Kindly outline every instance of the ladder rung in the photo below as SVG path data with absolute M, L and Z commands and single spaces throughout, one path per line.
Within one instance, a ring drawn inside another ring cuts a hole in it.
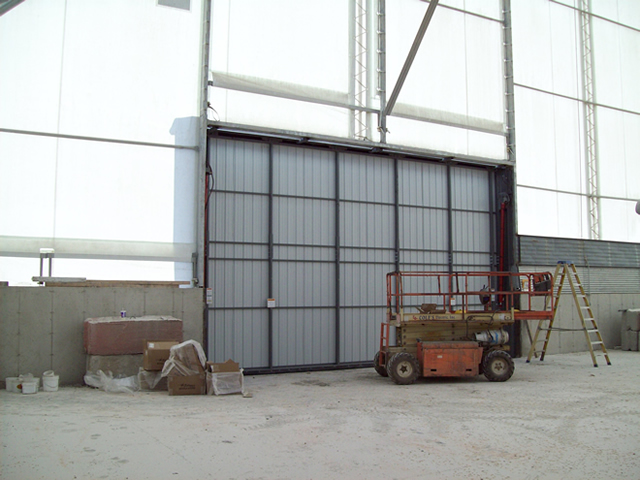
M 595 318 L 591 317 L 587 318 L 585 318 L 584 321 L 593 321 L 591 322 L 595 321 Z
M 597 341 L 595 342 L 591 342 L 591 345 L 601 345 L 604 343 L 601 341 Z
M 587 330 L 587 333 L 597 333 L 598 331 L 597 329 L 593 329 L 591 330 Z

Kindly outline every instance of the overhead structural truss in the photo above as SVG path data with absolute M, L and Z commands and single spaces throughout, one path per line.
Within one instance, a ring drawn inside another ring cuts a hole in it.
M 598 169 L 598 161 L 597 144 L 595 82 L 593 64 L 593 49 L 590 0 L 580 0 L 580 23 L 583 84 L 585 127 L 585 149 L 587 180 L 587 197 L 589 216 L 589 239 L 600 240 L 600 211 Z
M 368 95 L 367 66 L 368 43 L 367 14 L 367 0 L 351 0 L 351 30 L 350 53 L 350 64 L 351 74 L 349 103 L 358 107 L 350 111 L 351 116 L 350 137 L 359 140 L 371 140 L 365 107 L 367 107 Z

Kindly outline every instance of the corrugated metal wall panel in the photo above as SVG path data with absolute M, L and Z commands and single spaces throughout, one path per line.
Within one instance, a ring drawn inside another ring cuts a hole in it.
M 400 249 L 415 249 L 447 252 L 448 244 L 447 211 L 443 210 L 420 207 L 400 207 L 399 211 L 400 221 Z
M 437 207 L 447 208 L 447 179 L 446 166 L 421 162 L 399 161 L 398 166 L 399 188 L 399 203 L 403 205 Z
M 583 267 L 575 266 L 578 274 L 588 295 L 595 294 L 640 294 L 640 269 L 632 268 L 614 268 L 592 267 Z M 519 265 L 520 271 L 548 271 L 554 273 L 556 265 Z M 570 289 L 563 289 L 563 294 L 570 297 L 571 293 Z
M 370 361 L 378 347 L 380 324 L 385 314 L 387 272 L 395 270 L 398 258 L 404 270 L 448 270 L 452 258 L 455 266 L 489 269 L 489 176 L 487 171 L 372 156 L 341 153 L 296 146 L 256 144 L 240 141 L 212 140 L 211 160 L 216 178 L 211 211 L 210 285 L 214 291 L 214 304 L 209 308 L 210 356 L 220 360 L 231 358 L 240 359 L 245 367 L 282 369 L 305 365 Z M 269 293 L 277 300 L 275 309 L 265 308 Z M 242 342 L 243 335 L 250 340 L 254 353 Z M 450 220 L 456 238 L 449 240 Z
M 399 254 L 400 270 L 444 270 L 448 262 L 448 222 L 447 218 L 448 196 L 447 175 L 446 166 L 421 162 L 398 161 L 399 242 Z
M 458 211 L 452 213 L 453 227 L 453 247 L 454 251 L 463 252 L 477 252 L 490 253 L 490 230 L 489 213 L 462 212 Z
M 475 169 L 464 167 L 454 167 L 451 168 L 452 172 L 452 208 L 487 212 L 490 208 L 488 181 L 489 183 L 489 174 L 487 170 Z
M 453 258 L 453 262 L 457 267 L 457 271 L 490 271 L 490 265 L 491 255 L 488 253 L 454 253 Z
M 210 361 L 223 362 L 230 358 L 240 363 L 245 368 L 254 368 L 267 366 L 269 361 L 268 356 L 269 347 L 268 342 L 268 315 L 265 309 L 258 310 L 250 309 L 236 309 L 232 310 L 215 310 L 209 314 L 209 333 L 208 337 L 209 350 L 207 355 Z
M 210 261 L 211 285 L 213 289 L 213 308 L 263 307 L 266 305 L 267 291 L 266 286 L 268 266 L 267 261 L 218 260 Z
M 519 263 L 523 265 L 555 265 L 558 260 L 572 261 L 575 265 L 600 267 L 640 268 L 640 244 L 572 239 L 518 236 L 519 248 Z
M 219 243 L 217 244 L 210 245 L 209 254 L 210 258 L 227 259 L 250 259 L 263 260 L 268 257 L 268 245 L 262 245 L 227 243 Z
M 274 311 L 274 366 L 287 366 L 321 364 L 333 363 L 335 359 L 335 310 L 327 308 L 302 308 L 300 309 L 287 309 Z
M 348 247 L 342 246 L 340 250 L 341 262 L 346 263 L 385 263 L 392 266 L 393 269 L 395 254 L 395 248 L 368 248 L 366 249 L 362 248 Z
M 395 268 L 395 168 L 393 160 L 375 157 L 348 154 L 340 156 L 340 244 L 341 248 L 340 283 L 340 304 L 349 308 L 340 308 L 340 348 L 339 357 L 341 362 L 355 362 L 370 361 L 378 349 L 380 323 L 387 311 L 382 308 L 365 308 L 384 305 L 386 301 L 385 274 Z
M 403 270 L 414 271 L 446 271 L 448 268 L 448 252 L 414 251 L 401 251 L 401 262 Z
M 355 203 L 341 202 L 340 232 L 341 245 L 352 247 L 377 248 L 395 248 L 394 231 L 395 215 L 393 206 L 374 204 Z
M 266 231 L 268 219 L 267 213 L 268 201 L 267 197 L 260 195 L 215 192 L 211 197 L 211 201 L 218 214 L 210 225 L 210 238 L 220 242 L 259 242 L 266 243 Z
M 395 200 L 394 171 L 393 161 L 382 158 L 362 155 L 345 154 L 341 155 L 339 178 L 340 182 L 340 200 L 349 200 L 392 204 Z
M 265 193 L 269 192 L 268 181 L 269 177 L 268 166 L 268 145 L 254 142 L 248 142 L 224 140 L 218 140 L 209 144 L 209 155 L 212 160 L 211 165 L 216 189 L 230 191 Z
M 335 244 L 335 206 L 334 202 L 322 200 L 316 200 L 304 198 L 276 198 L 274 200 L 274 217 L 273 221 L 274 233 L 274 244 L 290 244 L 331 246 Z
M 307 307 L 335 306 L 335 286 L 336 282 L 335 267 L 334 263 L 294 262 L 274 262 L 274 296 L 278 306 L 285 307 Z
M 344 362 L 359 362 L 365 360 L 372 360 L 379 347 L 380 335 L 380 325 L 386 314 L 386 308 L 362 308 L 354 309 L 344 308 L 340 310 L 341 319 L 340 322 L 340 330 L 342 334 L 340 346 L 340 359 Z
M 287 195 L 303 197 L 335 198 L 335 167 L 334 154 L 330 152 L 305 148 L 284 147 L 275 145 L 273 149 L 274 163 L 274 195 Z
M 386 274 L 393 269 L 393 263 L 385 264 L 349 264 L 347 263 L 341 266 L 341 306 L 380 306 L 386 304 Z

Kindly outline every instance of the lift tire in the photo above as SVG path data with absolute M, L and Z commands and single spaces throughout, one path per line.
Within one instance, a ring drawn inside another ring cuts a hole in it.
M 381 376 L 384 377 L 388 377 L 386 366 L 382 365 L 382 367 L 379 363 L 379 360 L 381 352 L 379 350 L 375 355 L 373 361 L 374 368 L 377 373 Z
M 415 356 L 406 352 L 401 352 L 393 355 L 387 364 L 387 370 L 388 374 L 396 384 L 403 385 L 409 385 L 414 383 L 421 374 L 421 370 L 419 362 Z
M 504 382 L 511 378 L 515 368 L 513 360 L 507 352 L 502 350 L 496 350 L 487 354 L 483 362 L 482 367 L 483 374 L 489 381 L 498 382 Z

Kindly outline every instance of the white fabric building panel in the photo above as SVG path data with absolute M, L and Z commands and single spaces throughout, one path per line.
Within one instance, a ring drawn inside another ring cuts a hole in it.
M 56 156 L 57 139 L 35 136 L 0 133 L 0 249 L 4 250 L 3 238 L 9 236 L 20 236 L 49 237 L 53 235 L 55 212 L 55 191 L 56 163 L 50 160 Z
M 461 128 L 390 116 L 387 120 L 387 127 L 390 132 L 387 137 L 388 142 L 395 145 L 400 145 L 427 149 L 439 152 L 444 156 L 451 155 L 468 155 L 496 160 L 506 160 L 506 154 L 505 141 L 502 135 L 471 131 Z
M 582 85 L 579 51 L 579 18 L 573 9 L 544 0 L 512 2 L 513 46 L 515 73 L 514 82 L 576 98 L 581 97 Z M 521 110 L 517 104 L 518 113 Z
M 210 69 L 214 72 L 236 74 L 268 80 L 283 81 L 347 93 L 348 87 L 348 2 L 341 0 L 324 0 L 321 5 L 314 1 L 284 0 L 266 2 L 262 0 L 212 0 L 211 48 Z
M 584 143 L 582 131 L 581 106 L 578 102 L 545 94 L 524 88 L 516 88 L 516 103 L 518 110 L 516 117 L 517 147 L 518 156 L 517 167 L 517 183 L 521 185 L 583 193 L 585 184 L 584 161 Z
M 21 5 L 0 18 L 0 31 L 4 37 L 0 43 L 0 58 L 2 63 L 0 103 L 9 107 L 0 116 L 1 125 L 10 128 L 74 135 L 171 144 L 179 140 L 188 145 L 197 145 L 196 130 L 185 136 L 175 136 L 171 131 L 175 118 L 198 116 L 200 33 L 200 0 L 192 0 L 190 11 L 158 6 L 155 0 L 131 2 L 122 0 L 108 2 L 62 1 L 44 1 L 32 0 Z
M 600 195 L 632 199 L 636 202 L 640 197 L 640 115 L 629 114 L 606 108 L 597 108 L 598 122 L 599 168 L 599 177 Z
M 182 280 L 190 280 L 192 276 L 192 263 L 178 263 L 162 261 L 108 260 L 64 258 L 57 256 L 53 259 L 52 270 L 53 275 L 59 277 L 82 277 L 90 279 L 113 280 L 138 280 L 143 279 L 151 281 Z M 0 278 L 4 281 L 8 281 L 11 286 L 32 286 L 31 277 L 39 275 L 40 271 L 40 258 L 16 257 L 0 257 Z M 49 274 L 48 266 L 46 263 L 43 270 L 44 275 Z
M 635 0 L 591 0 L 591 4 L 592 12 L 595 14 L 637 29 L 640 29 L 640 3 Z
M 313 132 L 326 135 L 344 137 L 348 136 L 348 114 L 346 109 L 323 105 L 268 96 L 216 88 L 209 88 L 209 102 L 214 110 L 210 110 L 209 116 L 210 120 L 219 120 L 230 123 L 259 126 L 297 132 Z
M 633 111 L 640 112 L 640 91 L 638 87 L 640 76 L 640 32 L 622 27 L 594 17 L 593 22 L 594 54 L 594 62 L 596 86 L 596 99 L 598 103 Z
M 401 112 L 401 104 L 413 105 L 495 122 L 504 123 L 502 57 L 502 27 L 499 22 L 483 19 L 445 8 L 436 10 L 398 99 L 398 107 Z M 390 2 L 387 6 L 387 95 L 392 91 L 427 8 L 426 2 Z M 388 141 L 395 144 L 392 134 Z
M 635 242 L 640 242 L 640 216 L 635 211 L 635 207 L 636 201 L 626 201 L 603 199 L 601 201 L 601 235 L 603 240 Z
M 64 2 L 59 1 L 33 0 L 22 4 L 0 17 L 0 127 L 21 130 L 56 132 L 59 119 L 58 113 L 63 50 Z
M 128 255 L 189 261 L 195 244 L 195 218 L 189 213 L 195 210 L 195 175 L 196 153 L 190 150 L 126 145 L 112 143 L 46 138 L 28 135 L 0 134 L 0 147 L 3 153 L 0 157 L 3 187 L 0 193 L 0 234 L 2 252 L 37 254 L 40 247 L 54 247 L 57 254 L 88 255 Z
M 534 189 L 521 186 L 517 188 L 518 208 L 518 234 L 523 235 L 574 238 L 587 238 L 589 229 L 587 220 L 588 212 L 586 202 L 586 197 Z
M 464 10 L 469 12 L 499 20 L 502 18 L 501 0 L 441 0 L 438 5 L 447 6 Z

